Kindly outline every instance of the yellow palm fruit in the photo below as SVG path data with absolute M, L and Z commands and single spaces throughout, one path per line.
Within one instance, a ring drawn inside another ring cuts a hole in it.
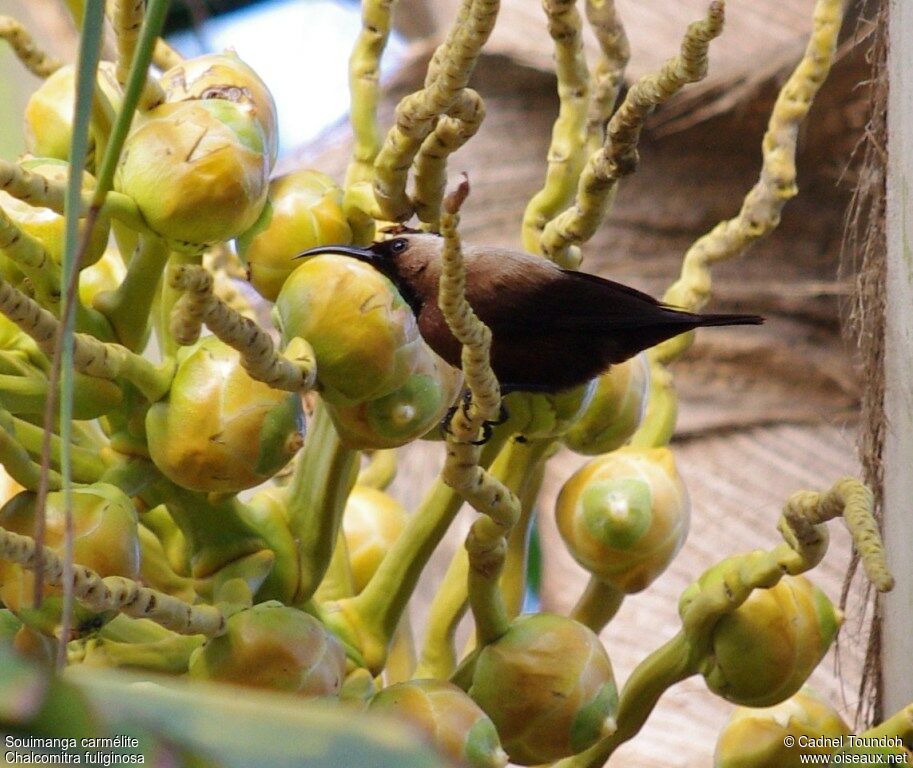
M 596 391 L 598 379 L 592 379 L 586 384 L 556 393 L 513 392 L 504 397 L 504 404 L 509 414 L 510 429 L 530 440 L 545 439 L 561 436 L 571 428 L 585 411 L 591 402 Z
M 352 232 L 342 209 L 343 192 L 330 177 L 316 170 L 305 169 L 292 172 L 275 178 L 270 182 L 268 200 L 257 222 L 237 239 L 238 253 L 248 266 L 248 278 L 255 289 L 266 299 L 274 302 L 286 279 L 301 263 L 294 258 L 306 249 L 328 244 L 348 244 L 352 242 Z
M 308 697 L 337 696 L 346 673 L 346 657 L 341 644 L 317 619 L 297 609 L 283 605 L 277 601 L 267 601 L 228 617 L 226 633 L 211 640 L 191 655 L 188 672 L 192 678 L 220 681 L 250 687 L 289 692 Z
M 266 84 L 252 68 L 240 59 L 234 51 L 227 50 L 222 53 L 207 54 L 183 61 L 163 74 L 160 83 L 165 93 L 166 102 L 170 103 L 197 100 L 223 100 L 233 103 L 258 122 L 263 132 L 268 152 L 270 170 L 275 162 L 278 151 L 278 119 L 274 99 Z
M 826 755 L 833 752 L 835 746 L 841 744 L 843 736 L 850 733 L 850 729 L 833 707 L 808 688 L 804 688 L 791 697 L 773 707 L 763 708 L 738 707 L 718 737 L 714 758 L 714 768 L 796 768 L 808 764 L 807 755 Z
M 710 690 L 736 704 L 754 707 L 772 706 L 797 692 L 826 653 L 837 633 L 842 617 L 827 597 L 805 577 L 784 576 L 773 588 L 754 591 L 738 609 L 722 617 L 713 630 L 712 651 L 703 662 L 701 671 Z M 702 587 L 726 576 L 728 563 L 724 562 L 709 571 L 683 593 L 680 606 L 686 606 Z
M 103 292 L 115 290 L 123 281 L 127 273 L 124 261 L 119 251 L 115 246 L 106 249 L 101 258 L 93 264 L 80 272 L 78 289 L 80 299 L 85 306 L 93 306 L 94 298 Z
M 567 617 L 542 613 L 516 618 L 506 634 L 483 648 L 478 657 L 469 694 L 492 719 L 512 763 L 531 765 L 555 761 L 580 752 L 614 731 L 618 697 L 610 661 L 598 637 L 587 627 Z
M 12 196 L 5 192 L 0 191 L 0 206 L 19 229 L 39 240 L 53 260 L 59 265 L 63 257 L 65 222 L 64 217 L 48 208 L 33 206 Z M 68 162 L 53 158 L 32 158 L 21 163 L 22 167 L 51 181 L 65 183 L 69 172 Z M 87 266 L 95 263 L 100 259 L 108 244 L 109 227 L 106 222 L 97 221 L 81 265 Z M 83 174 L 83 189 L 90 190 L 95 188 L 95 179 L 88 173 Z
M 628 441 L 640 425 L 645 412 L 649 390 L 649 365 L 645 353 L 612 367 L 598 378 L 595 393 L 587 408 L 565 434 L 562 441 L 572 450 L 585 455 L 596 455 L 609 452 L 621 447 Z
M 384 556 L 405 528 L 407 520 L 406 510 L 401 504 L 383 491 L 365 485 L 355 485 L 347 500 L 342 524 L 356 593 L 361 591 L 373 575 Z
M 441 753 L 459 765 L 471 768 L 501 768 L 507 764 L 507 755 L 501 747 L 497 732 L 491 720 L 465 692 L 451 683 L 442 680 L 424 679 L 405 682 L 385 688 L 373 697 L 369 706 L 370 711 L 392 714 L 417 727 Z
M 0 505 L 4 504 L 16 495 L 25 489 L 9 475 L 5 469 L 0 465 Z
M 72 492 L 72 512 L 74 531 L 74 561 L 95 571 L 102 576 L 118 575 L 133 579 L 138 578 L 140 554 L 136 511 L 130 499 L 117 487 L 103 482 L 87 486 L 75 487 Z M 33 609 L 34 576 L 19 565 L 0 560 L 0 600 L 11 610 L 30 624 L 46 633 L 51 633 L 59 620 L 61 588 L 44 586 L 45 599 L 40 610 Z M 22 535 L 34 535 L 36 494 L 24 490 L 8 501 L 0 511 L 0 527 Z M 45 545 L 61 556 L 64 548 L 65 504 L 63 492 L 54 492 L 47 495 Z M 76 627 L 96 619 L 96 615 L 76 605 Z
M 177 484 L 192 490 L 231 493 L 258 485 L 274 475 L 291 459 L 303 443 L 304 422 L 299 395 L 273 389 L 249 376 L 241 365 L 239 353 L 214 337 L 206 337 L 192 346 L 181 349 L 178 354 L 178 366 L 169 395 L 149 408 L 145 421 L 150 456 L 160 471 Z
M 332 406 L 348 406 L 387 395 L 403 385 L 416 368 L 425 348 L 412 312 L 391 282 L 371 266 L 349 257 L 333 254 L 325 254 L 308 258 L 290 275 L 277 298 L 273 315 L 284 341 L 299 336 L 311 343 L 317 362 L 317 375 L 323 398 Z
M 63 66 L 43 81 L 27 102 L 24 113 L 25 142 L 28 152 L 39 157 L 56 158 L 65 161 L 69 160 L 75 97 L 75 66 L 69 64 Z M 98 68 L 98 84 L 116 113 L 120 105 L 122 93 L 116 78 L 114 62 L 101 61 Z
M 115 177 L 115 189 L 133 198 L 147 224 L 176 250 L 196 253 L 210 245 L 233 238 L 250 228 L 260 215 L 267 196 L 269 166 L 262 128 L 242 107 L 221 99 L 163 104 L 151 110 L 126 139 Z
M 349 406 L 328 404 L 330 414 L 343 443 L 349 447 L 360 449 L 382 449 L 399 447 L 436 429 L 459 393 L 462 383 L 462 373 L 448 364 L 422 343 L 416 367 L 403 384 L 392 392 L 381 397 Z
M 686 490 L 678 474 L 672 452 L 666 448 L 647 449 L 623 448 L 592 460 L 574 474 L 563 486 L 556 502 L 556 519 L 560 533 L 574 558 L 593 575 L 625 593 L 633 593 L 643 589 L 664 571 L 682 545 L 689 527 L 690 504 Z

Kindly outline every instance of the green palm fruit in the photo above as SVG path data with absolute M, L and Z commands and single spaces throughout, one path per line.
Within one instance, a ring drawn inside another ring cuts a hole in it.
M 564 443 L 573 451 L 586 455 L 596 455 L 609 452 L 621 447 L 630 439 L 642 421 L 648 400 L 650 372 L 647 356 L 643 353 L 620 364 L 612 366 L 607 372 L 598 377 L 594 397 L 580 417 L 563 436 Z
M 797 692 L 826 653 L 837 633 L 842 617 L 824 593 L 804 577 L 784 576 L 773 588 L 755 590 L 739 608 L 721 618 L 713 630 L 712 651 L 703 662 L 701 671 L 711 691 L 736 704 L 754 707 L 772 706 Z M 702 586 L 725 577 L 730 563 L 725 561 L 706 573 L 683 593 L 680 606 L 686 606 Z
M 739 707 L 733 713 L 718 738 L 714 758 L 714 768 L 797 768 L 808 763 L 808 755 L 829 755 L 850 730 L 835 709 L 808 688 L 804 688 L 786 700 L 770 708 Z
M 574 558 L 593 575 L 624 593 L 633 593 L 643 589 L 664 571 L 682 545 L 689 527 L 690 505 L 686 490 L 678 474 L 672 452 L 666 448 L 647 449 L 623 448 L 592 460 L 574 474 L 563 486 L 556 502 L 556 519 L 560 533 Z
M 269 158 L 269 168 L 272 169 L 278 155 L 278 119 L 274 99 L 266 84 L 252 68 L 240 59 L 234 51 L 228 50 L 222 53 L 209 54 L 185 60 L 163 74 L 160 83 L 165 93 L 166 102 L 173 103 L 177 102 L 211 100 L 223 100 L 233 103 L 258 122 L 263 132 Z
M 342 645 L 318 620 L 303 611 L 283 605 L 277 601 L 268 601 L 239 612 L 228 618 L 226 633 L 210 640 L 190 657 L 189 672 L 191 677 L 232 683 L 245 686 L 290 692 L 307 697 L 335 696 L 339 693 L 346 671 L 346 658 Z
M 145 422 L 150 456 L 160 471 L 175 483 L 191 490 L 232 493 L 260 484 L 278 472 L 294 455 L 303 443 L 304 421 L 299 395 L 273 389 L 249 376 L 242 366 L 238 352 L 214 337 L 207 337 L 179 351 L 177 369 L 169 395 L 149 408 Z
M 221 99 L 163 104 L 151 110 L 126 139 L 115 177 L 115 188 L 134 199 L 147 224 L 176 250 L 195 253 L 211 244 L 231 239 L 250 228 L 260 215 L 267 196 L 269 166 L 262 128 L 241 106 Z
M 509 414 L 509 425 L 513 431 L 531 440 L 559 437 L 572 427 L 589 406 L 595 393 L 598 379 L 593 379 L 585 384 L 568 390 L 548 394 L 524 392 L 513 392 L 504 397 L 504 404 Z
M 522 766 L 555 761 L 580 752 L 614 731 L 618 697 L 610 661 L 597 635 L 587 627 L 569 618 L 545 613 L 516 618 L 506 634 L 482 649 L 478 656 L 469 694 L 491 718 L 511 761 Z
M 440 752 L 458 764 L 472 768 L 502 768 L 508 763 L 507 755 L 501 747 L 498 734 L 492 721 L 466 693 L 451 683 L 442 680 L 420 679 L 401 683 L 387 687 L 374 696 L 369 705 L 370 711 L 394 714 L 419 729 Z
M 29 99 L 24 112 L 25 142 L 28 152 L 38 157 L 56 158 L 65 161 L 69 160 L 75 97 L 75 67 L 69 64 L 60 68 L 41 83 Z M 115 75 L 115 66 L 113 62 L 101 61 L 98 68 L 98 85 L 115 113 L 121 104 L 122 92 Z M 90 137 L 90 147 L 94 145 L 94 139 Z
M 346 406 L 382 397 L 401 387 L 416 368 L 425 347 L 412 312 L 391 282 L 371 266 L 349 257 L 333 254 L 324 254 L 308 258 L 289 276 L 277 298 L 273 315 L 284 341 L 300 336 L 311 344 L 317 361 L 317 375 L 323 398 L 334 406 Z
M 361 592 L 375 572 L 384 556 L 405 528 L 408 516 L 404 507 L 389 495 L 380 490 L 365 485 L 354 485 L 346 502 L 342 524 L 356 593 Z
M 460 391 L 462 380 L 462 373 L 449 365 L 423 344 L 414 370 L 399 388 L 381 397 L 349 406 L 338 406 L 328 403 L 329 412 L 344 445 L 351 448 L 364 449 L 396 448 L 414 440 L 437 428 Z
M 19 229 L 39 240 L 56 264 L 60 265 L 63 259 L 65 222 L 64 217 L 48 208 L 33 206 L 12 196 L 5 192 L 0 191 L 0 206 Z M 70 165 L 65 161 L 53 158 L 37 157 L 23 161 L 21 165 L 24 169 L 55 182 L 66 183 Z M 109 234 L 109 223 L 100 219 L 96 223 L 81 265 L 85 267 L 96 263 L 101 257 L 107 246 Z M 95 179 L 87 171 L 83 176 L 83 189 L 92 190 L 95 186 Z
M 86 486 L 75 487 L 72 491 L 72 514 L 74 530 L 74 562 L 91 569 L 103 576 L 118 575 L 133 579 L 138 578 L 140 555 L 136 511 L 132 502 L 119 488 L 104 482 Z M 27 623 L 46 633 L 52 633 L 59 619 L 61 589 L 45 585 L 45 598 L 40 609 L 32 608 L 34 581 L 33 573 L 12 562 L 0 561 L 0 600 Z M 6 503 L 0 511 L 0 527 L 24 535 L 32 535 L 34 531 L 36 494 L 24 490 Z M 45 545 L 59 554 L 63 554 L 65 521 L 64 492 L 54 492 L 47 495 Z M 77 605 L 75 613 L 75 628 L 105 619 Z
M 249 280 L 255 289 L 266 299 L 275 301 L 286 279 L 300 265 L 294 258 L 304 250 L 326 244 L 347 244 L 352 242 L 352 232 L 342 209 L 343 192 L 330 177 L 316 170 L 303 169 L 274 178 L 270 183 L 268 200 L 259 219 L 252 228 L 237 238 L 238 253 L 247 264 Z

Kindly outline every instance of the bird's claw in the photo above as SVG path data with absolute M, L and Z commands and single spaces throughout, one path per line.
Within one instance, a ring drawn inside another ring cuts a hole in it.
M 453 434 L 451 424 L 457 409 L 461 409 L 465 418 L 469 420 L 469 407 L 471 403 L 471 394 L 468 390 L 463 393 L 460 406 L 450 406 L 441 422 L 441 432 L 444 437 Z M 503 424 L 509 419 L 509 413 L 502 401 L 500 408 L 498 418 L 494 420 L 486 420 L 482 422 L 481 427 L 482 435 L 478 440 L 470 441 L 471 445 L 480 446 L 486 444 L 491 438 L 494 428 Z

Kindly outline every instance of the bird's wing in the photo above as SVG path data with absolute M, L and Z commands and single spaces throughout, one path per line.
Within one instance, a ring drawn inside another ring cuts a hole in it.
M 650 296 L 627 286 L 589 274 L 556 269 L 530 275 L 518 274 L 509 279 L 488 286 L 482 301 L 476 302 L 480 316 L 491 328 L 494 335 L 515 336 L 535 334 L 545 328 L 557 331 L 574 331 L 599 330 L 606 332 L 657 325 L 688 323 L 688 315 L 660 303 Z

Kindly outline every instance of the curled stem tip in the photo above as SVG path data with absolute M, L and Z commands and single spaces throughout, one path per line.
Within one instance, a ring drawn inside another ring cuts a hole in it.
M 252 378 L 265 383 L 274 388 L 289 391 L 305 391 L 313 388 L 316 380 L 316 363 L 313 352 L 303 339 L 296 339 L 287 347 L 288 357 L 278 353 L 269 335 L 252 320 L 239 313 L 213 294 L 213 277 L 205 268 L 199 265 L 181 264 L 172 269 L 169 276 L 170 285 L 183 293 L 172 309 L 170 324 L 172 332 L 180 344 L 192 344 L 198 339 L 203 322 L 222 341 L 240 353 L 243 367 Z

